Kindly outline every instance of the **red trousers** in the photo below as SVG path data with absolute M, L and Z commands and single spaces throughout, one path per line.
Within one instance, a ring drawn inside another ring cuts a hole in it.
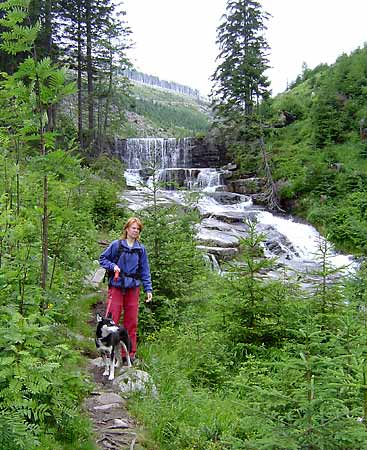
M 131 347 L 130 356 L 135 357 L 137 342 L 137 331 L 138 319 L 139 299 L 140 289 L 139 287 L 127 289 L 124 293 L 120 288 L 113 287 L 109 287 L 108 292 L 106 318 L 110 311 L 112 314 L 112 318 L 118 326 L 122 312 L 123 310 L 123 325 L 128 331 L 131 342 Z

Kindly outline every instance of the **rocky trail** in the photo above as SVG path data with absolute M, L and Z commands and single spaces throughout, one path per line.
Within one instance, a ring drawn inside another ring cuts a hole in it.
M 137 392 L 155 395 L 156 390 L 148 373 L 135 366 L 131 368 L 126 367 L 116 368 L 115 379 L 111 382 L 103 374 L 103 364 L 102 357 L 89 359 L 88 370 L 95 383 L 95 388 L 84 401 L 83 406 L 93 424 L 93 428 L 96 438 L 96 447 L 102 450 L 143 450 L 144 448 L 139 442 L 139 438 L 142 434 L 142 428 L 130 414 L 127 407 L 128 397 Z M 94 304 L 91 313 L 91 318 L 88 323 L 93 331 L 95 329 L 97 312 L 103 315 L 105 311 L 104 294 L 101 290 L 101 300 Z M 98 274 L 96 274 L 91 285 L 97 287 L 99 280 Z
M 91 362 L 90 367 L 95 379 L 96 388 L 84 402 L 84 406 L 93 424 L 93 429 L 95 433 L 97 447 L 104 450 L 119 450 L 126 449 L 133 450 L 144 449 L 138 443 L 138 426 L 135 419 L 129 413 L 127 409 L 127 400 L 121 396 L 117 387 L 113 385 L 111 381 L 105 380 L 101 374 L 103 370 Z

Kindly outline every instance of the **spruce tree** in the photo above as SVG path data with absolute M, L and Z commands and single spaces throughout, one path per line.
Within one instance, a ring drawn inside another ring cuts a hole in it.
M 241 115 L 251 115 L 260 100 L 269 96 L 269 82 L 264 73 L 268 67 L 267 52 L 269 48 L 263 34 L 266 29 L 265 22 L 269 15 L 262 11 L 260 3 L 250 0 L 229 0 L 227 6 L 227 13 L 224 17 L 223 23 L 218 27 L 218 33 L 217 44 L 219 44 L 220 52 L 218 56 L 219 64 L 212 78 L 215 83 L 212 94 L 216 112 L 220 117 L 231 118 Z
M 265 177 L 267 193 L 266 197 L 269 208 L 281 210 L 278 195 L 272 175 L 269 153 L 266 149 L 259 105 L 264 100 L 270 97 L 269 82 L 265 73 L 269 69 L 267 55 L 269 47 L 264 35 L 266 28 L 265 22 L 269 18 L 269 14 L 263 12 L 260 3 L 250 0 L 229 0 L 227 4 L 227 13 L 218 29 L 217 42 L 221 51 L 218 56 L 219 64 L 212 78 L 214 85 L 212 96 L 213 105 L 216 116 L 216 123 L 222 130 L 229 153 L 236 162 L 242 175 L 261 175 Z

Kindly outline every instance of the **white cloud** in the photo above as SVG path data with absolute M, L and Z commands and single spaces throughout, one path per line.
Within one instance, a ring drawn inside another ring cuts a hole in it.
M 210 92 L 210 78 L 216 67 L 215 59 L 219 53 L 215 44 L 216 30 L 225 11 L 226 0 L 125 0 L 124 7 L 127 12 L 127 21 L 133 32 L 133 39 L 136 44 L 130 55 L 138 70 L 199 89 L 204 95 Z M 365 19 L 367 15 L 367 3 L 362 0 L 350 0 L 346 3 L 338 0 L 262 0 L 263 8 L 273 16 L 268 22 L 267 38 L 271 48 L 270 61 L 272 68 L 269 73 L 273 91 L 278 92 L 286 88 L 287 82 L 293 81 L 300 72 L 304 61 L 311 69 L 321 62 L 333 63 L 338 56 L 344 52 L 348 53 L 364 43 L 367 38 Z

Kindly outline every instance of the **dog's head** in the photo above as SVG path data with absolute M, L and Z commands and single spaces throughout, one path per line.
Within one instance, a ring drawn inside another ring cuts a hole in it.
M 116 326 L 116 325 L 112 318 L 112 314 L 110 312 L 107 317 L 103 317 L 98 313 L 97 312 L 96 318 L 97 322 L 97 326 L 104 327 L 102 326 L 111 327 Z
M 107 318 L 102 317 L 101 315 L 97 313 L 97 322 L 96 337 L 99 338 L 103 338 L 107 336 L 109 334 L 117 331 L 118 329 L 110 314 L 109 314 Z

